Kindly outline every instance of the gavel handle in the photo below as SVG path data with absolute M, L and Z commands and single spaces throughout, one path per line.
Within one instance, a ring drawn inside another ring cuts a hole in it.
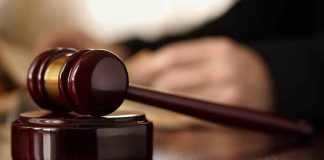
M 127 92 L 127 99 L 155 106 L 169 110 L 188 115 L 205 120 L 221 124 L 227 125 L 259 131 L 262 131 L 267 133 L 271 133 L 287 135 L 310 135 L 313 131 L 312 126 L 304 121 L 297 122 L 287 119 L 275 116 L 271 114 L 259 112 L 251 110 L 241 107 L 236 107 L 230 106 L 214 103 L 204 101 L 160 92 L 150 89 L 137 86 L 130 85 Z

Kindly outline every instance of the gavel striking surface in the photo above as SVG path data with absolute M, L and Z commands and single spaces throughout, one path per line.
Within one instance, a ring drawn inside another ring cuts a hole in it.
M 144 114 L 140 112 L 124 111 L 118 111 L 103 117 L 95 117 L 82 115 L 74 113 L 55 113 L 42 110 L 20 114 L 20 117 L 12 123 L 12 158 L 15 160 L 23 160 L 58 159 L 62 160 L 85 159 L 95 159 L 99 160 L 120 159 L 152 159 L 152 133 L 153 127 L 152 123 L 147 120 Z

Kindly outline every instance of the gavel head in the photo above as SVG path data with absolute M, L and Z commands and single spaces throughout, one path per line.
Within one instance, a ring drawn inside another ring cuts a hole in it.
M 70 111 L 71 110 L 81 114 L 100 116 L 108 114 L 116 110 L 122 103 L 126 96 L 129 81 L 126 68 L 123 62 L 113 53 L 105 50 L 83 50 L 79 51 L 72 49 L 55 48 L 41 53 L 32 63 L 28 72 L 27 84 L 29 92 L 33 99 L 41 108 L 58 112 Z

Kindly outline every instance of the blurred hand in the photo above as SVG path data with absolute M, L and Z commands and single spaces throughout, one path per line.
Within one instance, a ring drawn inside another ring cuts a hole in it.
M 94 39 L 82 31 L 78 29 L 74 28 L 61 28 L 56 30 L 55 30 L 48 33 L 40 37 L 35 46 L 35 53 L 40 53 L 51 48 L 59 47 L 68 48 L 74 48 L 79 50 L 84 49 L 90 48 L 97 49 L 107 49 L 117 54 L 122 58 L 124 58 L 126 54 L 126 49 L 122 46 L 118 44 L 110 44 L 108 45 L 104 43 L 102 43 Z
M 270 80 L 266 66 L 253 50 L 230 39 L 221 37 L 219 38 L 207 38 L 181 42 L 168 45 L 158 50 L 153 54 L 147 51 L 143 51 L 126 61 L 126 63 L 129 73 L 131 82 L 154 87 L 158 89 L 179 92 L 199 98 L 225 104 L 232 105 L 244 106 L 259 110 L 267 111 L 271 110 L 272 94 Z

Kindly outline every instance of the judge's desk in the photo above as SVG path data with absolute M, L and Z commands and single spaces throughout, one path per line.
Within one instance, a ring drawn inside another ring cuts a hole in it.
M 187 160 L 232 159 L 283 160 L 317 160 L 324 159 L 324 131 L 316 131 L 314 135 L 304 139 L 293 137 L 276 135 L 276 136 L 264 133 L 218 125 L 185 116 L 165 110 L 148 107 L 145 105 L 129 101 L 125 101 L 119 110 L 137 110 L 144 111 L 148 119 L 154 123 L 153 140 L 153 160 Z M 2 115 L 2 122 L 0 125 L 0 160 L 11 160 L 11 144 L 10 135 L 11 121 L 17 118 L 19 113 L 37 109 L 36 104 L 34 108 L 30 106 L 34 106 L 29 98 L 28 94 L 24 92 L 13 93 L 11 98 L 7 98 L 1 102 L 10 101 L 7 103 L 2 103 L 2 105 L 14 105 L 13 109 L 5 115 Z

